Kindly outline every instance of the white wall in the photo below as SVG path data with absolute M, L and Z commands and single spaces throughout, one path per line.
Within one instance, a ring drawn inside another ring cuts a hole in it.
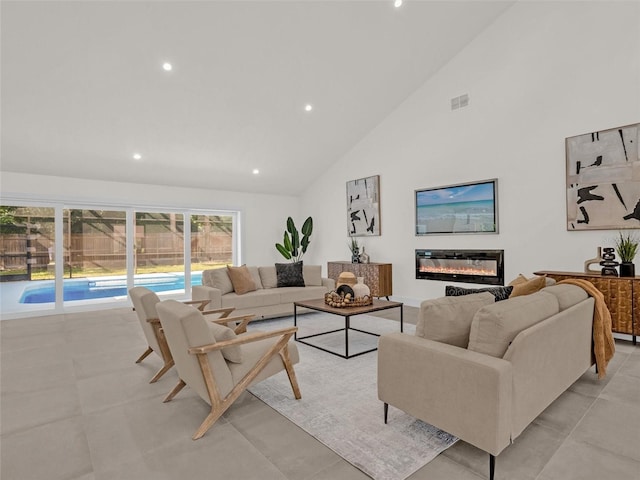
M 521 273 L 527 275 L 538 269 L 582 271 L 584 261 L 595 256 L 597 246 L 611 246 L 614 231 L 567 232 L 566 228 L 564 139 L 570 136 L 640 122 L 640 2 L 519 2 L 419 89 L 310 188 L 303 197 L 301 215 L 313 215 L 316 226 L 309 261 L 324 263 L 329 260 L 348 260 L 345 190 L 345 181 L 381 174 L 381 236 L 362 239 L 373 261 L 393 263 L 394 296 L 410 303 L 443 295 L 445 282 L 415 279 L 414 252 L 415 248 L 479 248 L 504 249 L 507 282 Z M 414 189 L 486 179 L 499 178 L 499 235 L 414 236 Z M 450 98 L 466 93 L 470 95 L 470 105 L 462 110 L 450 111 Z
M 305 220 L 296 218 L 299 209 L 298 200 L 294 197 L 163 186 L 109 182 L 2 172 L 0 180 L 1 201 L 7 198 L 16 198 L 36 200 L 45 199 L 62 202 L 69 201 L 91 204 L 113 204 L 131 206 L 162 207 L 192 209 L 236 210 L 241 212 L 242 246 L 242 262 L 253 265 L 265 265 L 284 260 L 275 249 L 275 242 L 281 240 L 286 224 L 287 216 L 291 215 L 297 223 Z

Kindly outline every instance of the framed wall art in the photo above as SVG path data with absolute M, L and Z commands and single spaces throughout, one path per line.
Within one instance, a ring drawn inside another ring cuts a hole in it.
M 498 179 L 485 180 L 461 184 L 421 189 L 415 191 L 415 235 L 472 233 L 498 233 Z
M 567 230 L 621 229 L 632 228 L 640 228 L 640 162 L 639 157 L 640 123 L 565 138 L 566 154 Z
M 380 235 L 380 186 L 379 175 L 377 175 L 346 182 L 347 210 L 348 236 L 376 236 Z

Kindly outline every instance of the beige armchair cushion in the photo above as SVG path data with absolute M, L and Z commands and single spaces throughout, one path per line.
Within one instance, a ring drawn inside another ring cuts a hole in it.
M 208 326 L 216 342 L 221 342 L 235 339 L 237 336 L 234 330 L 226 326 L 215 323 L 209 322 Z M 241 345 L 236 345 L 223 348 L 221 351 L 224 358 L 230 362 L 239 363 L 243 363 L 243 354 Z
M 417 336 L 448 344 L 466 348 L 469 342 L 469 334 L 472 320 L 476 312 L 484 306 L 495 303 L 495 297 L 489 291 L 460 297 L 452 296 L 423 301 L 421 305 L 416 330 Z
M 203 285 L 215 288 L 220 290 L 222 295 L 233 292 L 234 288 L 226 268 L 218 268 L 203 271 L 202 280 Z
M 159 304 L 157 308 L 164 331 L 175 361 L 179 376 L 184 382 L 192 387 L 206 402 L 210 404 L 210 398 L 197 357 L 188 353 L 189 348 L 203 345 L 212 344 L 216 341 L 207 321 L 203 319 L 202 313 L 195 309 L 172 300 L 167 300 Z M 208 360 L 212 368 L 220 395 L 226 395 L 232 390 L 234 383 L 227 363 L 220 351 L 213 351 L 207 354 Z
M 554 295 L 542 291 L 533 294 L 518 297 L 483 307 L 476 312 L 471 324 L 468 349 L 496 357 L 502 358 L 510 344 L 519 332 L 559 312 L 559 303 Z

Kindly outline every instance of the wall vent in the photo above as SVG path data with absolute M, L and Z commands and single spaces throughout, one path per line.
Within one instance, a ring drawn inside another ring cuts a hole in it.
M 452 98 L 451 101 L 451 110 L 457 110 L 457 109 L 465 107 L 469 105 L 469 95 L 467 94 L 463 94 L 463 95 L 456 97 Z

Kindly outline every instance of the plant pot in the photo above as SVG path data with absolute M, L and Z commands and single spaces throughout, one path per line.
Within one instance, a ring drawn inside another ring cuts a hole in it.
M 634 263 L 630 262 L 624 262 L 620 263 L 620 277 L 634 277 L 635 275 L 635 267 Z

